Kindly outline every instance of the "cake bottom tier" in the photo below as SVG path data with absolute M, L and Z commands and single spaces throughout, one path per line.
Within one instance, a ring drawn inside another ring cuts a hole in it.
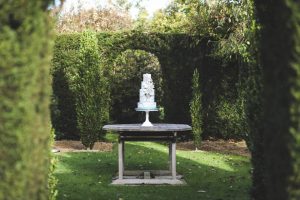
M 138 107 L 140 109 L 156 109 L 156 102 L 138 102 L 137 108 Z

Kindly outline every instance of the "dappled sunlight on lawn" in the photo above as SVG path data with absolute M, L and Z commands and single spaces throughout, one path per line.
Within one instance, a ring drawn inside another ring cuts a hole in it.
M 232 161 L 237 161 L 246 162 L 250 159 L 246 158 L 243 158 L 239 156 L 227 155 L 219 153 L 214 153 L 202 151 L 186 151 L 178 150 L 176 151 L 177 161 L 177 165 L 181 166 L 180 165 L 180 158 L 184 158 L 200 164 L 209 166 L 232 172 L 234 172 L 236 166 L 232 165 Z M 139 146 L 157 151 L 159 151 L 165 154 L 168 154 L 168 149 L 167 144 L 162 144 L 150 142 L 137 142 L 133 143 L 129 143 L 129 144 Z M 168 156 L 163 156 L 166 157 Z M 234 164 L 237 165 L 239 164 Z
M 114 145 L 112 152 L 96 152 L 57 153 L 58 163 L 55 174 L 58 179 L 58 199 L 96 199 L 128 199 L 159 200 L 176 199 L 180 200 L 187 199 L 191 200 L 206 199 L 214 199 L 247 200 L 251 183 L 250 174 L 250 165 L 249 158 L 240 156 L 224 155 L 219 153 L 207 152 L 181 151 L 177 151 L 177 171 L 184 176 L 188 186 L 139 186 L 135 187 L 125 186 L 111 186 L 110 184 L 118 169 L 117 156 L 117 145 Z M 168 156 L 167 145 L 150 142 L 127 142 L 125 152 L 125 168 L 129 170 L 136 169 L 168 169 Z

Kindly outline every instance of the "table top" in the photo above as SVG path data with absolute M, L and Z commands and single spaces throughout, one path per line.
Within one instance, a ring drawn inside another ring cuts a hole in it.
M 141 126 L 141 124 L 116 124 L 112 125 L 106 125 L 102 128 L 105 130 L 117 131 L 122 132 L 172 132 L 189 131 L 193 129 L 188 125 L 184 124 L 153 124 L 153 126 Z

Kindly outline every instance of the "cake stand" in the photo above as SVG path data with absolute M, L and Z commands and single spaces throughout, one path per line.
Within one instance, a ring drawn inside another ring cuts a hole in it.
M 144 123 L 143 122 L 142 126 L 153 126 L 153 125 L 149 120 L 149 112 L 152 111 L 158 111 L 158 108 L 146 109 L 148 108 L 136 108 L 135 110 L 137 111 L 146 112 L 146 119 Z

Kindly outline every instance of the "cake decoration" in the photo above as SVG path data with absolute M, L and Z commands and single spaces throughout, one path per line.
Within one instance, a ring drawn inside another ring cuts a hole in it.
M 157 109 L 156 107 L 155 96 L 154 85 L 151 76 L 151 74 L 143 74 L 143 80 L 141 83 L 141 88 L 139 94 L 139 101 L 137 107 L 139 109 Z

